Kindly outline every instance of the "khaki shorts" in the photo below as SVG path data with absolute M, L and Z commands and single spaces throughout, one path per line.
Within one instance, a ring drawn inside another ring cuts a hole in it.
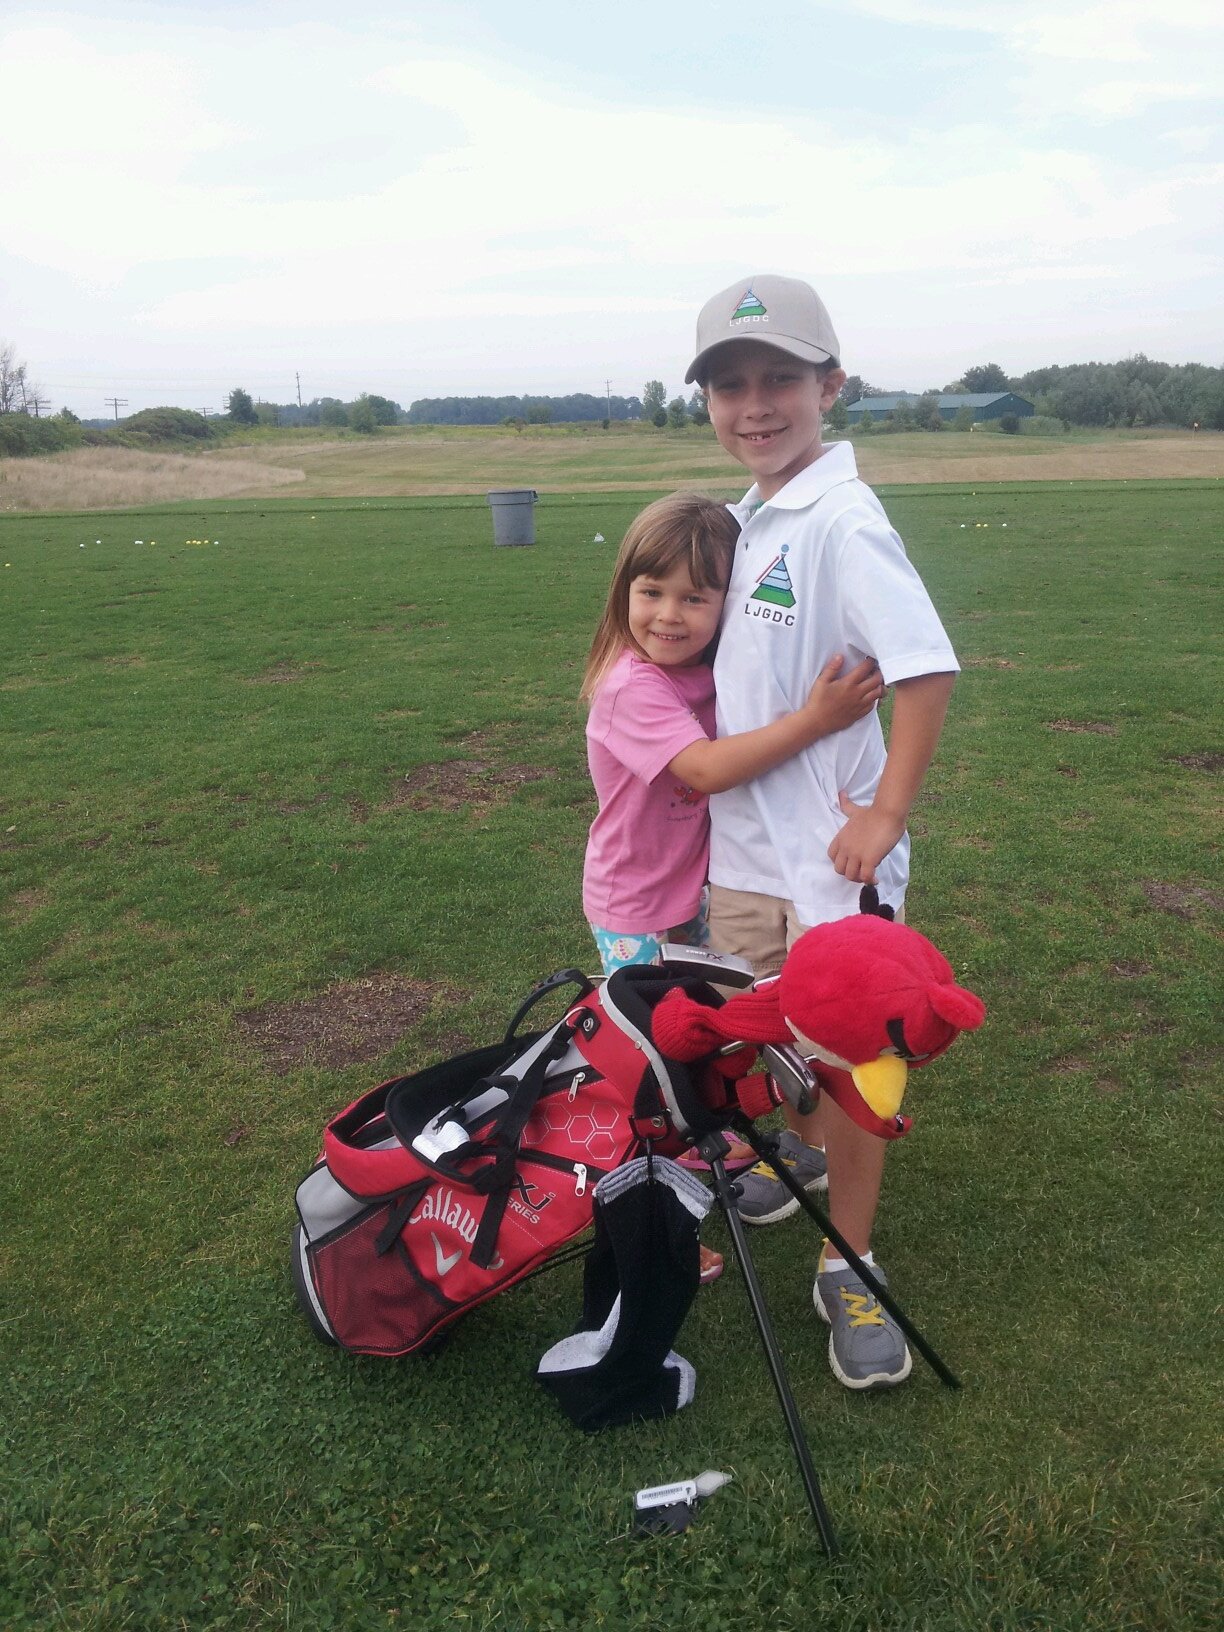
M 793 901 L 711 884 L 709 910 L 710 942 L 716 952 L 740 956 L 749 961 L 758 979 L 777 974 L 788 951 L 809 926 L 800 921 Z M 897 914 L 897 922 L 904 922 L 903 910 Z

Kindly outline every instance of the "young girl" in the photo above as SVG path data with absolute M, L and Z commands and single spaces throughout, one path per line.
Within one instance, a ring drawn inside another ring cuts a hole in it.
M 711 664 L 739 527 L 726 506 L 699 495 L 680 493 L 647 506 L 630 526 L 617 557 L 606 606 L 590 649 L 581 695 L 588 703 L 588 761 L 600 808 L 588 835 L 582 899 L 606 975 L 629 963 L 660 963 L 665 942 L 708 946 L 705 899 L 709 844 L 708 795 L 753 779 L 832 732 L 839 731 L 872 710 L 884 692 L 875 663 L 865 661 L 843 677 L 841 656 L 828 663 L 802 707 L 754 730 L 715 740 L 715 697 Z M 722 1271 L 721 1257 L 702 1248 L 702 1280 L 712 1280 Z

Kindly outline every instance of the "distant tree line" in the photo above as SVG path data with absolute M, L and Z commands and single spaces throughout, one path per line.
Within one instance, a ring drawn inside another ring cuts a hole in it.
M 560 422 L 569 423 L 637 419 L 642 413 L 642 402 L 635 396 L 598 396 L 583 392 L 564 396 L 489 396 L 430 398 L 418 399 L 411 404 L 405 416 L 408 424 L 465 425 L 492 425 L 521 420 L 524 424 Z
M 1140 353 L 1117 362 L 1054 365 L 1011 377 L 996 362 L 968 368 L 960 378 L 940 388 L 929 390 L 917 401 L 897 408 L 905 423 L 894 428 L 943 428 L 934 409 L 934 397 L 945 393 L 983 393 L 1012 391 L 1032 402 L 1037 415 L 1061 421 L 1065 426 L 1134 427 L 1163 424 L 1224 430 L 1224 368 L 1195 363 L 1175 365 L 1154 361 Z M 848 406 L 864 398 L 892 394 L 866 383 L 860 376 L 849 376 L 839 399 Z
M 509 425 L 644 420 L 661 429 L 710 423 L 701 390 L 669 400 L 662 381 L 647 380 L 640 397 L 578 393 L 567 396 L 446 397 L 415 400 L 408 410 L 384 396 L 366 392 L 351 401 L 318 396 L 306 404 L 262 402 L 239 386 L 229 392 L 225 416 L 211 416 L 171 406 L 144 410 L 117 423 L 109 419 L 82 421 L 66 407 L 50 416 L 49 400 L 11 344 L 0 340 L 0 457 L 52 452 L 81 444 L 117 440 L 139 446 L 155 442 L 211 439 L 231 428 L 259 426 L 321 426 L 367 434 L 395 424 Z M 1161 425 L 1224 430 L 1224 368 L 1195 363 L 1169 365 L 1139 353 L 1118 362 L 1053 365 L 1010 377 L 997 362 L 975 365 L 949 384 L 897 407 L 891 429 L 945 429 L 934 400 L 937 394 L 1013 391 L 1034 403 L 1037 417 L 1024 425 L 1127 427 Z M 846 428 L 845 408 L 863 398 L 892 394 L 851 374 L 829 416 L 834 428 Z
M 1151 360 L 1139 353 L 1118 363 L 1089 363 L 1036 369 L 1012 381 L 1010 388 L 1033 400 L 1039 414 L 1050 414 L 1070 424 L 1090 426 L 1132 426 L 1165 423 L 1186 427 L 1198 426 L 1224 430 L 1224 368 L 1194 363 L 1173 365 Z
M 275 403 L 252 399 L 243 388 L 235 388 L 228 397 L 226 418 L 233 424 L 293 427 L 312 427 L 349 428 L 368 433 L 378 428 L 405 422 L 406 416 L 399 404 L 380 395 L 365 393 L 348 402 L 329 396 L 316 397 L 308 403 Z

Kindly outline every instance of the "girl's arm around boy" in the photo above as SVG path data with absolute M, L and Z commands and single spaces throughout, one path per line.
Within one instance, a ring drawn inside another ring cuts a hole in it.
M 856 805 L 843 790 L 838 799 L 847 819 L 827 851 L 837 873 L 854 882 L 875 883 L 875 868 L 903 836 L 912 806 L 937 746 L 956 675 L 950 672 L 922 675 L 896 682 L 886 762 L 871 805 Z
M 885 688 L 875 659 L 864 659 L 847 673 L 843 673 L 845 658 L 838 653 L 826 664 L 801 708 L 759 728 L 712 740 L 697 740 L 669 762 L 668 770 L 702 794 L 718 793 L 754 779 L 824 737 L 840 731 L 870 712 L 881 700 Z

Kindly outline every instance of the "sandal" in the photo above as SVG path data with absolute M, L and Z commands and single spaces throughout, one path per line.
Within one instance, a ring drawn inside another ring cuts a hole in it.
M 728 1135 L 731 1146 L 730 1152 L 723 1163 L 728 1174 L 741 1172 L 755 1164 L 758 1158 L 751 1148 Z M 691 1147 L 675 1159 L 680 1167 L 692 1172 L 705 1173 L 710 1171 L 710 1164 L 703 1158 L 695 1147 Z

